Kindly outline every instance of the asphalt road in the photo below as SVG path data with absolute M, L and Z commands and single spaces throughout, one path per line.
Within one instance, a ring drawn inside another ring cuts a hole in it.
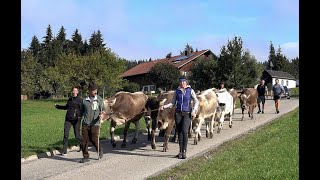
M 84 179 L 93 179 L 97 180 L 102 179 L 110 179 L 114 180 L 121 179 L 140 180 L 157 174 L 192 158 L 203 154 L 208 151 L 213 149 L 225 142 L 231 140 L 251 131 L 277 118 L 299 106 L 299 99 L 295 98 L 289 99 L 282 99 L 280 106 L 280 113 L 276 114 L 273 100 L 266 100 L 265 114 L 256 114 L 258 107 L 254 111 L 254 119 L 251 120 L 246 113 L 243 121 L 240 120 L 242 115 L 240 109 L 236 109 L 233 119 L 233 128 L 228 128 L 228 121 L 224 121 L 224 127 L 219 135 L 215 129 L 213 139 L 205 138 L 205 130 L 203 126 L 202 131 L 203 139 L 197 145 L 193 145 L 193 139 L 189 139 L 187 157 L 185 160 L 178 159 L 174 157 L 178 152 L 179 148 L 177 143 L 170 142 L 168 152 L 162 152 L 163 137 L 157 137 L 157 150 L 152 150 L 150 144 L 147 140 L 146 134 L 140 134 L 136 145 L 130 143 L 133 136 L 129 136 L 128 142 L 126 148 L 121 148 L 122 139 L 118 139 L 117 146 L 113 149 L 109 141 L 102 142 L 104 153 L 103 159 L 97 160 L 97 154 L 94 148 L 89 148 L 90 158 L 90 162 L 82 164 L 78 162 L 82 157 L 82 152 L 70 151 L 67 156 L 55 155 L 48 157 L 30 161 L 21 162 L 21 179 L 25 180 L 42 179 L 62 180 L 63 179 L 73 179 L 77 180 Z

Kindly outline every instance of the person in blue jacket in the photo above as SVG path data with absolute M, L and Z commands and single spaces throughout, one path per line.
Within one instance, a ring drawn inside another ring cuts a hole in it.
M 178 132 L 179 146 L 180 150 L 178 155 L 176 156 L 180 159 L 186 159 L 186 155 L 188 139 L 188 130 L 191 123 L 191 119 L 196 116 L 196 113 L 198 109 L 199 103 L 199 102 L 194 91 L 188 83 L 187 77 L 183 76 L 179 78 L 179 85 L 177 89 L 176 88 L 175 93 L 173 97 L 172 102 L 161 107 L 160 108 L 162 109 L 175 107 L 175 120 L 176 128 Z M 194 105 L 193 108 L 191 103 L 193 99 L 193 103 Z

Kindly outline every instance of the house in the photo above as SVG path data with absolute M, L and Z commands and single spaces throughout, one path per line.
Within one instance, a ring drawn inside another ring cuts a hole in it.
M 154 65 L 158 63 L 167 62 L 172 64 L 179 69 L 181 75 L 188 75 L 188 73 L 193 64 L 193 63 L 196 59 L 201 58 L 207 60 L 208 60 L 210 56 L 215 56 L 211 51 L 207 49 L 208 50 L 203 50 L 195 52 L 190 52 L 184 51 L 184 54 L 173 56 L 170 58 L 165 58 L 139 64 L 123 73 L 121 76 L 125 79 L 129 80 L 129 82 L 133 82 L 137 83 L 141 86 L 152 85 L 153 83 L 150 77 L 149 78 L 149 73 L 151 69 Z
M 269 86 L 267 87 L 274 85 L 275 83 L 275 79 L 279 79 L 279 83 L 283 86 L 287 86 L 289 88 L 295 88 L 296 86 L 296 80 L 293 76 L 286 72 L 281 71 L 269 70 L 264 70 L 262 74 L 261 79 L 264 79 L 266 84 Z

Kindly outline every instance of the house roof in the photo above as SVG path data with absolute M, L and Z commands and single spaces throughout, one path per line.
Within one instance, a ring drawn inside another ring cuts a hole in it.
M 269 74 L 270 74 L 271 77 L 279 78 L 294 79 L 295 79 L 293 76 L 286 72 L 282 71 L 267 70 L 264 70 Z
M 150 69 L 156 64 L 162 62 L 167 62 L 172 64 L 179 69 L 195 59 L 200 56 L 209 51 L 211 50 L 201 50 L 201 51 L 190 53 L 190 55 L 189 56 L 181 55 L 173 56 L 170 58 L 166 58 L 148 62 L 143 63 L 139 64 L 128 70 L 121 75 L 123 77 L 133 76 L 136 75 L 149 73 Z

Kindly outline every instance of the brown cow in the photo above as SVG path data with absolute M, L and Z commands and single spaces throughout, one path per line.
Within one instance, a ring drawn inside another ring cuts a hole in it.
M 254 109 L 257 105 L 257 98 L 258 94 L 256 89 L 252 88 L 246 88 L 244 89 L 243 89 L 239 97 L 240 99 L 240 103 L 242 110 L 242 119 L 240 120 L 243 120 L 244 116 L 244 110 L 248 110 L 249 118 L 250 116 L 252 120 L 253 118 L 253 113 Z
M 106 115 L 104 119 L 111 119 L 110 131 L 112 147 L 117 147 L 114 138 L 114 133 L 115 127 L 120 125 L 125 124 L 124 131 L 123 133 L 124 137 L 122 147 L 126 146 L 127 135 L 130 123 L 135 123 L 136 130 L 133 140 L 132 138 L 132 143 L 136 143 L 139 132 L 140 126 L 139 122 L 140 118 L 144 115 L 146 102 L 149 97 L 142 92 L 131 93 L 122 91 L 117 93 L 112 97 L 108 99 L 104 100 L 105 105 L 106 109 Z
M 158 109 L 157 119 L 157 123 L 160 130 L 166 129 L 165 138 L 165 140 L 163 146 L 163 150 L 165 153 L 168 149 L 168 144 L 171 132 L 174 126 L 175 120 L 175 116 L 174 118 L 175 112 L 175 108 L 167 108 L 163 110 Z M 158 95 L 157 99 L 159 102 L 159 107 L 172 102 L 172 99 L 174 95 L 175 91 L 167 91 L 169 92 L 164 92 Z M 153 145 L 156 142 L 152 142 Z
M 213 89 L 208 89 L 204 91 L 197 95 L 197 98 L 199 102 L 199 107 L 195 117 L 193 117 L 192 122 L 192 128 L 194 132 L 195 136 L 194 137 L 194 144 L 197 144 L 199 140 L 200 141 L 202 136 L 201 135 L 200 128 L 205 121 L 206 125 L 206 137 L 208 137 L 210 132 L 210 138 L 214 137 L 213 136 L 213 130 L 214 120 L 216 112 L 217 106 L 217 97 L 215 92 L 215 88 L 211 88 Z M 209 128 L 210 125 L 210 130 Z

